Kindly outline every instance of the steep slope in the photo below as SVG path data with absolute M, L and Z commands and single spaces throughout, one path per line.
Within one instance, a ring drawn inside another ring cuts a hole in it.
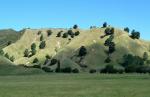
M 70 65 L 69 66 L 77 68 L 81 68 L 78 63 L 79 59 L 76 55 L 77 55 L 81 46 L 85 46 L 87 48 L 87 52 L 88 52 L 85 58 L 83 59 L 82 63 L 90 68 L 102 67 L 107 64 L 103 61 L 107 58 L 107 54 L 104 52 L 109 49 L 103 45 L 108 36 L 104 37 L 106 38 L 101 39 L 100 36 L 104 35 L 104 32 L 105 28 L 94 28 L 89 30 L 73 29 L 72 28 L 73 32 L 80 31 L 80 35 L 76 36 L 73 38 L 68 38 L 56 37 L 58 32 L 63 31 L 63 33 L 67 32 L 69 30 L 67 29 L 26 29 L 25 33 L 23 35 L 20 40 L 19 40 L 15 43 L 3 49 L 6 54 L 6 51 L 9 55 L 14 56 L 16 60 L 13 62 L 16 64 L 22 64 L 31 65 L 34 58 L 36 58 L 37 57 L 40 61 L 42 65 L 45 60 L 45 57 L 47 54 L 59 60 L 60 60 L 61 65 L 62 67 L 66 66 Z M 118 29 L 115 29 L 115 36 L 114 41 L 116 44 L 116 50 L 111 56 L 112 60 L 111 64 L 115 64 L 117 65 L 119 60 L 121 60 L 121 59 L 124 54 L 128 54 L 130 53 L 134 55 L 137 55 L 142 57 L 144 52 L 147 52 L 150 56 L 150 43 L 146 41 L 142 40 L 138 40 L 136 39 L 134 40 L 129 37 L 128 33 Z M 32 43 L 36 43 L 37 49 L 36 47 L 37 53 L 33 56 L 29 58 L 24 57 L 23 58 L 25 49 L 30 49 Z M 42 33 L 46 42 L 46 48 L 44 49 L 39 49 L 40 39 L 41 33 L 39 36 L 38 34 L 39 30 Z M 47 37 L 47 30 L 51 30 L 53 32 L 51 36 Z
M 22 33 L 16 33 L 18 32 L 12 29 L 2 29 L 4 30 L 0 30 L 0 49 L 1 49 L 7 46 L 7 44 L 10 40 L 13 44 L 15 42 L 20 38 L 21 34 Z
M 20 66 L 16 66 L 11 62 L 7 59 L 1 56 L 0 57 L 0 75 L 20 75 L 35 74 L 44 73 L 42 70 L 29 68 L 25 68 Z

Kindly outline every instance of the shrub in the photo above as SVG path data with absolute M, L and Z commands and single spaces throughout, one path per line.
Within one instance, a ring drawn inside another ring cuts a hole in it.
M 43 70 L 46 72 L 52 72 L 54 71 L 50 69 L 52 68 L 46 67 L 42 67 L 42 71 Z
M 143 58 L 142 58 L 138 56 L 134 56 L 130 54 L 126 55 L 124 55 L 123 58 L 123 62 L 120 64 L 125 68 L 125 72 L 129 73 L 134 72 L 136 72 L 138 67 L 139 67 L 144 65 L 144 61 Z
M 136 72 L 139 73 L 150 73 L 150 67 L 148 66 L 140 66 L 136 68 Z
M 15 58 L 16 57 L 12 56 L 10 57 L 10 61 L 14 62 Z
M 32 63 L 38 63 L 39 62 L 38 58 L 35 58 Z
M 81 33 L 78 31 L 77 31 L 75 32 L 75 36 L 77 36 Z
M 61 32 L 58 32 L 56 37 L 61 37 L 61 35 L 63 31 L 59 31 Z
M 61 72 L 60 63 L 60 61 L 58 61 L 57 67 L 55 71 L 56 72 L 58 73 Z
M 114 28 L 107 28 L 106 27 L 105 32 L 106 37 L 107 35 L 111 35 L 114 34 Z
M 36 48 L 36 44 L 34 43 L 32 43 L 31 48 L 31 50 L 35 50 Z
M 134 29 L 131 33 L 131 36 L 129 36 L 133 39 L 139 39 L 140 37 L 140 32 L 136 32 Z
M 62 69 L 61 68 L 61 72 L 66 73 L 71 73 L 72 71 L 71 67 L 67 67 Z
M 107 27 L 107 22 L 104 22 L 103 24 L 103 28 Z
M 124 31 L 128 32 L 129 34 L 130 31 L 128 27 L 127 27 L 123 29 L 125 30 Z
M 86 50 L 85 46 L 81 46 L 79 52 L 78 56 L 80 56 L 81 57 L 86 55 L 87 53 L 87 48 Z
M 42 31 L 38 31 L 37 35 L 40 35 Z
M 44 49 L 46 45 L 46 42 L 45 41 L 41 41 L 41 42 L 39 46 L 40 49 Z
M 51 56 L 47 54 L 45 57 L 47 59 L 51 59 Z
M 96 73 L 96 70 L 94 69 L 90 69 L 89 73 Z
M 40 41 L 43 41 L 44 40 L 43 33 L 40 37 Z
M 115 66 L 108 64 L 110 65 L 106 65 L 105 68 L 104 67 L 101 71 L 101 73 L 117 73 L 117 70 L 113 67 Z
M 73 28 L 76 29 L 78 28 L 78 25 L 74 25 Z
M 110 63 L 111 61 L 110 57 L 108 57 L 105 59 L 105 63 Z
M 74 34 L 72 30 L 68 30 L 67 34 L 68 32 L 68 35 L 72 36 L 70 35 L 74 35 Z
M 4 52 L 1 48 L 0 53 L 0 55 L 3 56 L 4 54 Z
M 29 57 L 30 52 L 29 51 L 28 49 L 25 49 L 24 53 L 24 57 Z
M 68 37 L 68 33 L 64 33 L 62 37 L 65 38 L 67 38 Z
M 52 31 L 50 30 L 47 31 L 47 36 L 50 36 L 52 33 Z
M 34 49 L 32 50 L 31 51 L 32 55 L 31 56 L 35 55 L 36 54 L 36 50 Z
M 8 41 L 7 46 L 11 45 L 13 43 L 10 41 Z
M 32 68 L 36 68 L 40 69 L 41 67 L 38 63 L 37 65 L 33 65 Z
M 148 60 L 148 53 L 146 52 L 144 52 L 143 57 L 144 62 L 145 61 Z
M 74 73 L 79 73 L 79 70 L 76 68 L 71 71 Z
M 59 61 L 56 59 L 52 59 L 50 65 L 50 66 L 54 65 Z
M 4 56 L 8 59 L 9 59 L 9 56 L 7 52 Z

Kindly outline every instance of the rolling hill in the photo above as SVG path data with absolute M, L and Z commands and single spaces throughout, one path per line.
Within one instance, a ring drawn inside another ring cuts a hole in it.
M 7 46 L 8 42 L 14 43 L 15 42 L 19 39 L 22 33 L 18 33 L 18 32 L 12 29 L 2 29 L 4 30 L 0 30 L 0 49 L 1 49 Z
M 104 45 L 105 40 L 109 37 L 107 36 L 104 38 L 100 38 L 100 36 L 104 35 L 105 28 L 93 28 L 88 30 L 80 29 L 70 29 L 74 32 L 80 31 L 80 34 L 76 36 L 75 35 L 72 39 L 69 35 L 67 39 L 62 37 L 64 33 L 68 32 L 69 29 L 63 29 L 57 28 L 59 29 L 30 29 L 26 29 L 20 39 L 16 42 L 8 46 L 3 49 L 6 54 L 7 52 L 10 56 L 14 56 L 15 58 L 14 64 L 18 65 L 20 64 L 24 64 L 29 66 L 32 65 L 33 60 L 36 58 L 40 61 L 40 64 L 44 64 L 45 58 L 46 60 L 45 56 L 48 55 L 54 59 L 54 58 L 60 61 L 61 67 L 61 68 L 66 67 L 78 68 L 79 69 L 84 71 L 93 68 L 101 68 L 107 64 L 104 61 L 107 57 L 106 51 L 109 49 Z M 143 53 L 146 52 L 150 55 L 150 42 L 140 39 L 132 39 L 127 32 L 124 31 L 119 29 L 115 28 L 114 35 L 114 41 L 116 45 L 116 50 L 111 56 L 112 60 L 110 64 L 114 64 L 115 66 L 119 66 L 118 63 L 122 58 L 124 54 L 131 54 L 143 57 Z M 82 66 L 78 63 L 80 59 L 77 55 L 81 46 L 85 46 L 87 50 L 87 54 L 80 64 L 84 65 Z M 29 57 L 24 57 L 24 53 L 25 49 L 31 50 L 31 46 L 34 42 L 36 45 L 36 54 L 28 58 Z M 46 47 L 43 49 L 39 49 L 41 35 L 43 35 L 44 38 L 43 38 L 46 43 Z M 48 36 L 46 32 L 49 30 L 53 33 L 52 34 Z M 60 31 L 61 33 L 61 37 L 57 37 L 57 36 Z M 52 66 L 49 67 L 54 68 L 56 68 L 56 65 Z M 82 67 L 87 66 L 86 70 Z

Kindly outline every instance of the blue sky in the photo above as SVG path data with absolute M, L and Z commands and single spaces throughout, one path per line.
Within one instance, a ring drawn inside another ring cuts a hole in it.
M 19 30 L 26 27 L 35 28 L 45 28 L 49 27 L 50 28 L 54 27 L 69 28 L 73 26 L 71 25 L 77 24 L 82 28 L 88 28 L 92 25 L 101 26 L 104 21 L 105 23 L 105 21 L 111 25 L 121 28 L 128 26 L 130 29 L 134 29 L 141 32 L 141 37 L 145 39 L 150 40 L 150 0 L 0 0 L 0 29 L 11 28 L 18 30 Z

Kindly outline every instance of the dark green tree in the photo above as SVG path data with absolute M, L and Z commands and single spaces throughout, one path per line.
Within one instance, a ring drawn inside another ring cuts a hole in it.
M 3 56 L 4 54 L 4 52 L 1 48 L 0 53 L 0 55 Z
M 15 58 L 16 57 L 12 56 L 10 57 L 10 61 L 14 62 Z
M 25 49 L 24 53 L 24 57 L 29 57 L 30 52 L 29 51 L 28 49 Z
M 81 46 L 79 50 L 79 52 L 78 56 L 82 57 L 86 55 L 87 54 L 87 50 L 85 46 Z
M 44 49 L 46 45 L 46 42 L 45 41 L 41 41 L 41 42 L 39 46 L 40 49 Z
M 65 38 L 67 38 L 68 37 L 68 33 L 64 33 L 62 37 Z
M 40 37 L 40 41 L 43 41 L 44 40 L 43 33 Z
M 47 30 L 47 36 L 50 36 L 53 32 L 51 30 Z
M 128 32 L 129 34 L 130 30 L 127 26 L 125 29 L 124 27 L 124 31 Z
M 139 39 L 140 37 L 140 32 L 136 32 L 134 29 L 131 33 L 131 36 L 129 36 L 133 39 Z
M 77 36 L 81 33 L 78 31 L 77 31 L 75 32 L 75 36 Z
M 143 57 L 144 62 L 145 61 L 148 60 L 148 53 L 146 52 L 144 52 Z
M 33 62 L 31 63 L 39 63 L 39 62 L 38 58 L 34 58 Z
M 103 28 L 107 27 L 107 22 L 104 22 L 103 24 Z
M 7 46 L 11 45 L 13 43 L 10 41 L 8 41 Z
M 43 31 L 38 31 L 37 35 L 40 35 L 42 32 Z
M 7 53 L 6 52 L 5 56 L 8 60 L 9 58 L 9 54 Z
M 35 50 L 36 48 L 36 44 L 34 43 L 32 43 L 31 48 L 31 50 Z
M 78 25 L 74 25 L 73 28 L 73 29 L 77 29 L 78 27 Z
M 56 37 L 61 37 L 61 35 L 63 31 L 62 31 L 58 32 L 58 33 Z

